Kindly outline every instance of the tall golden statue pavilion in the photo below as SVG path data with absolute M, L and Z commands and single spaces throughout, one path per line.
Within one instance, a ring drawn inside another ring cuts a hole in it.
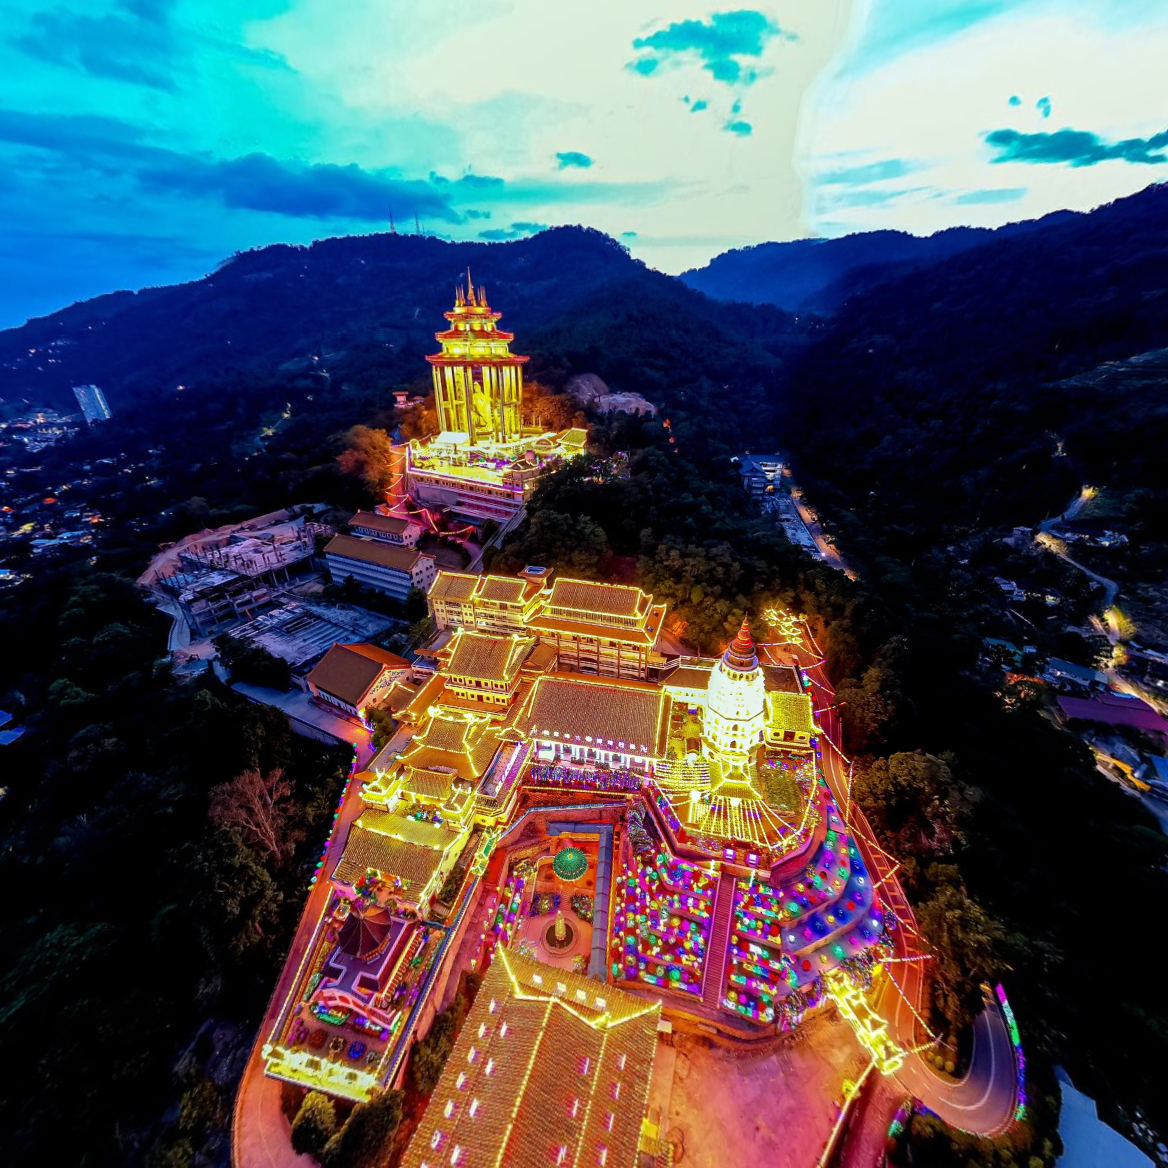
M 441 353 L 426 357 L 432 367 L 439 428 L 445 433 L 465 434 L 472 445 L 491 441 L 506 443 L 522 438 L 523 365 L 529 357 L 510 353 L 509 346 L 515 335 L 496 327 L 502 313 L 491 311 L 484 288 L 474 288 L 468 268 L 466 288 L 457 287 L 454 309 L 443 314 L 451 327 L 434 335 L 441 345 Z

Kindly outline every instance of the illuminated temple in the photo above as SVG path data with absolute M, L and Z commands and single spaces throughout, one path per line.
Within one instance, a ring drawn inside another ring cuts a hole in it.
M 786 616 L 743 625 L 719 657 L 699 658 L 664 633 L 666 608 L 637 587 L 573 580 L 531 567 L 513 577 L 439 572 L 428 597 L 437 632 L 413 678 L 398 681 L 384 701 L 399 729 L 361 777 L 360 811 L 318 875 L 330 888 L 328 905 L 264 1052 L 267 1074 L 356 1101 L 404 1080 L 410 1049 L 471 970 L 487 974 L 404 1161 L 412 1166 L 546 1162 L 548 1139 L 572 1162 L 668 1163 L 655 1120 L 646 1110 L 659 1021 L 675 1009 L 739 1037 L 789 1031 L 829 998 L 858 1004 L 889 947 L 884 914 L 857 846 L 850 837 L 818 762 L 818 730 Z M 559 1066 L 566 1059 L 578 1066 L 567 1095 Z M 448 382 L 466 405 L 467 384 Z M 617 1103 L 611 1081 L 627 1083 Z
M 514 335 L 497 327 L 502 314 L 491 309 L 484 288 L 474 288 L 468 271 L 466 287 L 458 286 L 453 309 L 444 314 L 450 327 L 436 334 L 441 351 L 426 358 L 432 366 L 435 406 L 439 429 L 437 436 L 397 448 L 397 502 L 407 493 L 416 505 L 440 509 L 477 524 L 489 519 L 502 524 L 514 518 L 530 497 L 541 475 L 554 466 L 583 452 L 587 433 L 579 428 L 553 433 L 525 424 L 523 366 L 529 358 L 509 351 Z

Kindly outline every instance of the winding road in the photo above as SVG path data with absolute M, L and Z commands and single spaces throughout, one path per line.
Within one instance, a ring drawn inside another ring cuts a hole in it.
M 970 1064 L 961 1080 L 936 1071 L 926 1057 L 932 1046 L 932 1036 L 925 1027 L 926 971 L 931 958 L 916 929 L 915 916 L 895 873 L 895 866 L 882 851 L 861 809 L 849 800 L 849 764 L 840 747 L 840 723 L 834 704 L 834 690 L 826 676 L 821 657 L 812 641 L 812 648 L 800 647 L 794 655 L 812 683 L 811 693 L 821 727 L 822 769 L 885 904 L 900 921 L 894 935 L 895 947 L 875 1009 L 888 1023 L 889 1033 L 901 1048 L 911 1053 L 894 1077 L 904 1090 L 951 1126 L 968 1133 L 993 1137 L 1011 1127 L 1018 1102 L 1021 1080 L 1009 1029 L 997 999 L 986 989 L 985 1007 L 975 1023 Z M 886 1114 L 867 1114 L 864 1122 L 887 1125 L 895 1106 Z M 870 1163 L 857 1158 L 854 1163 Z

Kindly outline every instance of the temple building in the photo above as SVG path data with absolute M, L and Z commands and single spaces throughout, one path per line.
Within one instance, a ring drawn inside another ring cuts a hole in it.
M 653 598 L 635 586 L 591 582 L 561 577 L 551 582 L 546 569 L 529 567 L 515 577 L 439 571 L 427 597 L 437 629 L 460 628 L 531 635 L 555 652 L 560 670 L 643 681 L 660 681 L 688 650 L 664 629 L 666 606 L 653 604 Z
M 468 271 L 466 287 L 458 286 L 453 309 L 445 314 L 449 327 L 435 335 L 441 351 L 426 358 L 432 367 L 439 435 L 396 448 L 398 472 L 390 504 L 403 503 L 407 493 L 416 505 L 444 510 L 456 517 L 479 525 L 488 519 L 504 524 L 518 516 L 544 472 L 585 451 L 586 431 L 577 428 L 553 433 L 524 425 L 523 366 L 528 357 L 510 352 L 513 334 L 498 328 L 501 313 L 491 310 L 484 288 L 474 288 Z
M 612 1168 L 636 1168 L 647 1143 L 644 1133 L 661 1006 L 612 987 L 500 948 L 483 982 L 402 1162 L 403 1168 L 494 1168 L 499 1165 L 594 1164 Z

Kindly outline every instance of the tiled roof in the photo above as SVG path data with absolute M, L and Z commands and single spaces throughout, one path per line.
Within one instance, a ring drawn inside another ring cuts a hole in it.
M 652 647 L 654 640 L 654 635 L 638 627 L 625 627 L 605 624 L 601 621 L 571 620 L 546 616 L 538 612 L 525 624 L 529 629 L 541 632 L 562 634 L 569 637 L 590 637 L 609 640 L 619 641 L 644 647 Z
M 402 517 L 369 512 L 359 511 L 349 521 L 349 526 L 354 527 L 360 527 L 388 534 L 403 534 L 409 527 L 417 525 Z
M 406 894 L 420 894 L 440 864 L 444 851 L 408 842 L 364 828 L 355 822 L 351 827 L 344 851 L 333 872 L 333 879 L 346 884 L 354 884 L 371 869 L 386 875 L 397 876 L 402 882 L 401 891 Z
M 406 788 L 415 795 L 441 801 L 449 797 L 453 790 L 456 776 L 446 772 L 429 770 L 410 767 L 406 769 Z
M 409 573 L 420 558 L 430 558 L 415 550 L 397 547 L 377 540 L 337 534 L 324 549 L 326 554 L 373 564 Z
M 357 821 L 364 829 L 400 839 L 406 842 L 444 851 L 450 842 L 450 831 L 446 827 L 374 807 L 366 807 Z
M 537 677 L 514 725 L 522 734 L 543 739 L 562 739 L 590 746 L 589 737 L 598 746 L 608 747 L 610 741 L 617 750 L 622 742 L 636 754 L 661 755 L 664 751 L 668 720 L 668 700 L 664 690 L 652 684 L 600 678 L 593 679 L 571 674 L 548 674 Z
M 411 742 L 408 750 L 401 756 L 403 763 L 418 769 L 452 768 L 464 782 L 475 783 L 482 776 L 500 745 L 500 739 L 485 720 L 471 720 L 451 714 L 439 714 L 429 720 Z
M 469 602 L 481 578 L 477 575 L 440 570 L 437 574 L 428 594 L 431 600 L 443 600 L 457 602 Z
M 509 682 L 514 679 L 524 659 L 534 644 L 533 639 L 516 637 L 508 635 L 503 636 L 459 630 L 450 645 L 451 657 L 444 671 L 451 676 L 488 681 Z
M 439 700 L 445 682 L 440 674 L 435 673 L 419 687 L 396 685 L 391 691 L 388 706 L 400 720 L 413 723 L 424 717 L 429 707 Z
M 584 446 L 587 440 L 587 430 L 580 428 L 572 428 L 561 433 L 559 437 L 560 442 L 565 445 Z
M 481 582 L 476 592 L 477 598 L 499 602 L 518 603 L 524 599 L 529 583 L 517 577 L 489 575 L 481 578 Z
M 811 699 L 803 693 L 772 692 L 766 696 L 770 712 L 770 723 L 775 729 L 811 734 L 816 734 L 816 729 L 812 717 Z
M 448 1165 L 455 1146 L 461 1149 L 459 1168 L 529 1167 L 557 1163 L 560 1148 L 564 1149 L 562 1163 L 573 1165 L 605 1164 L 609 1168 L 635 1168 L 642 1123 L 647 1109 L 660 1008 L 613 987 L 527 959 L 501 947 L 486 975 L 420 1123 L 402 1161 L 403 1168 Z
M 631 586 L 595 583 L 559 577 L 554 583 L 547 601 L 547 607 L 573 610 L 599 617 L 606 615 L 626 617 L 642 616 L 649 598 L 638 588 Z
M 539 642 L 522 663 L 522 672 L 526 674 L 543 673 L 555 665 L 558 653 L 554 645 Z
M 410 670 L 410 664 L 401 657 L 375 646 L 360 644 L 334 644 L 306 678 L 311 684 L 353 706 L 357 707 L 384 670 Z

